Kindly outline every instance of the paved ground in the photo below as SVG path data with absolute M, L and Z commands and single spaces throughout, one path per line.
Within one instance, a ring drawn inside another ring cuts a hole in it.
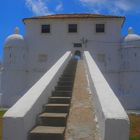
M 84 64 L 82 60 L 80 60 L 79 62 L 78 60 L 78 65 L 77 67 L 75 80 L 73 94 L 72 101 L 71 105 L 70 112 L 68 119 L 67 127 L 65 135 L 65 140 L 99 140 L 97 136 L 97 132 L 95 120 L 94 111 L 93 107 L 91 104 L 91 95 L 88 90 L 88 86 L 87 79 L 85 72 Z

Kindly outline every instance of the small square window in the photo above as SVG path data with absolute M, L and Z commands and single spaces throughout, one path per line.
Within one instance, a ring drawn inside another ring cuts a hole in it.
M 96 24 L 96 33 L 104 33 L 105 31 L 105 25 L 103 24 Z
M 50 33 L 50 25 L 48 24 L 46 25 L 42 25 L 42 33 Z
M 71 33 L 76 33 L 77 31 L 77 24 L 69 24 L 68 27 L 68 32 Z
M 81 48 L 82 46 L 82 44 L 80 43 L 74 43 L 74 48 Z

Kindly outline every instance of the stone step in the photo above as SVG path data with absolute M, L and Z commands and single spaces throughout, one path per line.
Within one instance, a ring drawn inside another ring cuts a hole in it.
M 44 106 L 45 112 L 52 113 L 68 113 L 69 112 L 70 104 L 49 104 L 51 103 L 47 104 Z
M 68 69 L 72 70 L 75 69 L 76 65 L 74 64 L 72 65 L 66 65 L 68 66 L 64 69 L 66 70 L 70 70 Z
M 59 79 L 59 82 L 72 82 L 73 84 L 74 80 L 75 79 L 70 79 L 70 80 L 67 78 L 63 78 L 65 79 L 60 80 L 62 79 Z
M 75 70 L 76 69 L 76 65 L 71 66 L 73 65 L 69 65 L 64 69 L 67 70 Z
M 42 113 L 39 117 L 40 121 L 40 125 L 47 126 L 66 126 L 67 118 L 67 113 Z
M 66 91 L 64 90 L 68 91 L 72 91 L 73 87 L 71 86 L 57 86 L 56 85 L 55 90 L 61 90 Z
M 75 72 L 70 71 L 69 73 L 69 71 L 65 71 L 65 73 L 64 71 L 62 75 L 71 75 L 75 76 Z
M 62 73 L 61 77 L 67 77 L 74 78 L 76 76 L 73 74 L 68 73 L 66 74 L 67 73 L 63 74 Z
M 63 104 L 69 104 L 71 100 L 71 97 L 59 97 L 51 96 L 49 99 L 49 103 L 55 103 L 60 104 L 58 103 Z
M 66 68 L 64 68 L 68 70 L 69 69 L 75 69 L 76 68 L 76 64 L 68 64 Z
M 64 74 L 62 74 L 60 78 L 67 77 L 72 79 L 75 78 L 75 75 L 73 74 L 68 73 L 70 74 L 67 73 L 67 75 L 65 72 Z
M 77 64 L 68 64 L 66 68 L 66 70 L 71 69 L 75 69 L 76 65 Z
M 70 69 L 71 68 L 67 68 L 62 72 L 66 73 L 64 72 L 74 73 L 76 70 L 76 68 Z
M 44 126 L 38 126 L 34 128 L 30 133 L 29 140 L 64 140 L 64 137 L 65 127 L 58 127 Z
M 76 69 L 76 65 L 75 64 L 73 65 L 69 65 L 64 69 L 67 70 L 72 70 Z
M 57 90 L 52 92 L 52 96 L 63 97 L 71 97 L 72 95 L 72 91 L 65 91 L 61 90 Z
M 65 76 L 61 76 L 60 78 L 60 82 L 64 81 L 62 79 L 66 80 L 64 79 L 66 79 L 72 82 L 74 81 L 75 77 Z
M 68 63 L 67 67 L 65 68 L 68 68 L 69 66 L 69 68 L 77 66 L 76 65 L 76 63 Z
M 72 81 L 73 82 L 75 78 L 76 77 L 65 76 L 61 76 L 60 78 L 60 81 L 64 81 L 62 80 L 61 79 L 67 79 Z
M 75 62 L 69 62 L 67 66 L 74 66 L 78 63 Z
M 69 65 L 70 64 L 77 64 L 77 62 L 75 61 L 71 61 L 67 64 Z
M 72 81 L 73 82 L 75 77 L 61 77 L 60 76 L 59 81 Z
M 59 81 L 57 85 L 60 86 L 73 86 L 73 82 L 72 81 L 68 82 L 70 81 Z

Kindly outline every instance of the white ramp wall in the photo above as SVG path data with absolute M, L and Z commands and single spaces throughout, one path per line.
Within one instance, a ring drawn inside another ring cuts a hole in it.
M 51 94 L 51 93 L 64 69 L 68 62 L 71 57 L 71 52 L 66 52 L 52 67 L 33 87 L 12 107 L 8 110 L 4 116 L 4 123 L 3 136 L 3 140 L 27 140 L 28 135 L 29 131 L 33 128 L 36 123 L 37 116 L 40 112 L 41 113 L 43 105 L 47 103 L 48 98 Z
M 100 133 L 101 135 L 101 140 L 128 140 L 129 138 L 129 120 L 127 115 L 121 104 L 115 94 L 112 90 L 99 69 L 92 57 L 88 51 L 85 51 L 84 53 L 85 61 L 87 68 L 90 86 L 91 91 L 93 95 L 93 101 L 95 106 L 96 114 L 98 120 Z

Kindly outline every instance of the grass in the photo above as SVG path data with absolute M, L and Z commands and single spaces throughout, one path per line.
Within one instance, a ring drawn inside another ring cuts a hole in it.
M 140 137 L 131 137 L 130 140 L 140 140 Z
M 130 124 L 130 140 L 140 140 L 140 115 L 135 115 L 131 114 L 130 116 L 129 114 Z M 3 127 L 2 122 L 2 117 L 6 111 L 7 110 L 0 110 L 0 140 L 2 140 L 2 125 Z
M 140 140 L 140 115 L 129 114 L 131 115 L 129 115 L 130 123 L 130 140 Z
M 2 125 L 3 127 L 2 118 L 3 116 L 6 111 L 7 110 L 0 110 L 0 140 L 2 140 Z
M 2 118 L 2 117 L 6 111 L 5 110 L 1 110 L 3 111 L 0 111 L 0 118 Z
M 2 140 L 2 118 L 0 118 L 0 140 Z

